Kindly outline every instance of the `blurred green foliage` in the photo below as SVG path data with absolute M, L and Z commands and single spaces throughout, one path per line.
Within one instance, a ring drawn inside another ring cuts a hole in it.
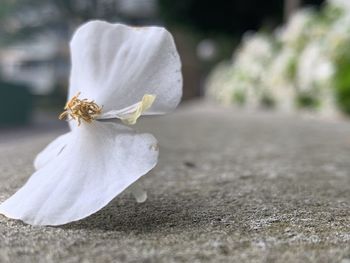
M 238 92 L 234 92 L 233 94 L 233 98 L 232 98 L 234 102 L 241 106 L 244 105 L 245 101 L 246 97 L 245 99 L 245 94 L 242 92 L 236 91 Z
M 299 108 L 307 108 L 314 109 L 320 106 L 320 101 L 319 101 L 315 98 L 311 96 L 303 95 L 299 95 L 296 101 L 298 109 Z
M 335 84 L 336 92 L 336 96 L 338 104 L 342 111 L 350 115 L 350 73 L 349 75 L 350 69 L 350 52 L 347 48 L 347 52 L 346 52 L 341 56 L 337 59 L 336 63 Z

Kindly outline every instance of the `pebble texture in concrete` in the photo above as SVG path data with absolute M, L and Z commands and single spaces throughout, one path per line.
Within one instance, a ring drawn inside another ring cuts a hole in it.
M 136 129 L 152 132 L 159 140 L 161 153 L 159 164 L 153 173 L 144 178 L 143 182 L 150 195 L 147 202 L 138 205 L 128 193 L 117 198 L 101 211 L 84 220 L 60 227 L 34 227 L 0 216 L 0 262 L 335 262 L 350 263 L 350 122 L 304 119 L 267 113 L 252 114 L 195 103 L 184 107 L 172 116 L 142 120 Z M 56 131 L 35 134 L 0 142 L 0 203 L 22 185 L 33 171 L 32 161 L 36 153 L 60 133 Z

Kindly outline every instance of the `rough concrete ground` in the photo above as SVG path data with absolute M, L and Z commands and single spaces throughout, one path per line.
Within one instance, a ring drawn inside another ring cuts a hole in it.
M 138 127 L 139 131 L 152 131 L 159 140 L 161 153 L 159 164 L 152 174 L 145 177 L 144 184 L 149 193 L 149 201 L 138 205 L 129 194 L 124 194 L 98 213 L 84 220 L 60 227 L 34 227 L 0 216 L 0 262 L 335 262 L 350 263 L 350 122 L 316 120 L 266 113 L 252 114 L 195 103 L 181 109 L 172 116 L 143 120 Z M 0 146 L 0 202 L 5 199 L 24 183 L 33 170 L 32 161 L 36 153 L 59 132 L 46 132 L 36 135 L 29 135 L 21 139 L 1 141 Z

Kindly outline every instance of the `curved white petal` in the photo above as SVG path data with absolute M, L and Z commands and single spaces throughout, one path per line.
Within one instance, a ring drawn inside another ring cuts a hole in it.
M 151 134 L 137 134 L 126 126 L 110 123 L 95 122 L 88 125 L 83 124 L 72 132 L 67 144 L 60 154 L 32 175 L 25 185 L 15 194 L 0 205 L 0 213 L 8 217 L 21 220 L 32 225 L 60 225 L 84 218 L 94 213 L 107 205 L 110 201 L 143 175 L 149 171 L 156 165 L 158 156 L 156 139 Z
M 104 113 L 100 116 L 99 115 L 99 119 L 113 119 L 117 118 L 121 120 L 124 124 L 130 125 L 134 125 L 137 121 L 140 116 L 150 108 L 151 108 L 157 96 L 153 95 L 147 94 L 143 96 L 142 100 L 135 104 L 121 110 L 111 111 Z
M 156 99 L 152 106 L 145 114 L 162 114 L 173 110 L 178 104 L 182 95 L 182 86 L 181 63 L 171 34 L 162 27 L 143 27 L 139 28 L 131 27 L 120 24 L 112 24 L 101 21 L 93 21 L 85 24 L 76 31 L 70 43 L 72 62 L 72 66 L 70 82 L 69 99 L 73 97 L 80 90 L 81 97 L 96 101 L 99 105 L 103 106 L 103 112 L 118 110 L 128 107 L 140 101 L 145 94 L 155 95 Z
M 47 164 L 50 161 L 60 154 L 67 144 L 71 136 L 71 132 L 69 132 L 65 134 L 60 136 L 53 141 L 44 148 L 36 157 L 34 161 L 34 168 L 37 170 L 41 168 Z

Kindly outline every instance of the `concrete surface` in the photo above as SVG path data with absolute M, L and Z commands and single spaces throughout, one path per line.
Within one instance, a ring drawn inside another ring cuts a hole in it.
M 148 202 L 138 205 L 128 193 L 124 194 L 98 213 L 84 220 L 60 227 L 34 227 L 0 216 L 0 262 L 313 262 L 333 262 L 350 263 L 350 122 L 305 119 L 266 113 L 254 114 L 212 107 L 202 103 L 197 103 L 183 107 L 172 116 L 142 120 L 137 129 L 144 131 L 152 131 L 159 140 L 161 153 L 159 164 L 152 174 L 145 177 L 144 184 L 149 193 Z M 10 137 L 0 143 L 0 202 L 5 199 L 24 183 L 33 170 L 32 161 L 37 152 L 62 131 L 48 131 L 24 136 L 11 141 Z

